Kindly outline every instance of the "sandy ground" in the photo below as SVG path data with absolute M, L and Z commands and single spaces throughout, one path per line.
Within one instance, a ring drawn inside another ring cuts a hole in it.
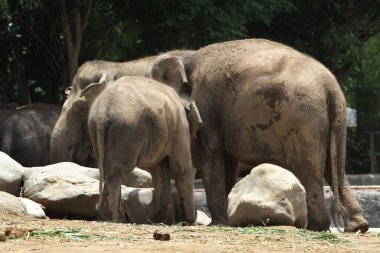
M 118 224 L 103 222 L 74 220 L 60 220 L 54 219 L 40 220 L 4 215 L 0 217 L 0 252 L 63 252 L 67 253 L 82 252 L 380 252 L 380 233 L 374 232 L 363 234 L 333 234 L 328 232 L 320 233 L 296 229 L 292 227 L 260 227 L 238 228 L 211 226 L 206 227 L 202 226 L 193 227 L 177 226 Z M 154 240 L 153 235 L 156 230 L 170 234 L 170 241 L 165 241 Z

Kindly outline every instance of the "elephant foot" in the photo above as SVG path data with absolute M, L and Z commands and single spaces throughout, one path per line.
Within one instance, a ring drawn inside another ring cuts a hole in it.
M 196 221 L 192 222 L 187 221 L 185 222 L 181 222 L 176 225 L 185 226 L 198 226 L 198 223 Z
M 307 226 L 306 227 L 307 230 L 317 231 L 320 232 L 329 230 L 329 224 L 319 224 L 311 222 L 308 222 Z
M 227 219 L 226 218 L 216 217 L 218 218 L 213 218 L 210 224 L 208 225 L 229 225 L 229 223 Z
M 114 215 L 111 213 L 100 213 L 99 211 L 97 218 L 100 221 L 108 221 L 118 223 L 127 223 L 127 219 L 125 215 L 119 214 L 121 215 Z
M 363 218 L 365 217 L 360 217 L 360 218 L 353 220 L 355 221 L 348 222 L 346 223 L 344 228 L 344 232 L 356 232 L 360 230 L 361 233 L 364 233 L 368 231 L 369 227 L 368 221 Z

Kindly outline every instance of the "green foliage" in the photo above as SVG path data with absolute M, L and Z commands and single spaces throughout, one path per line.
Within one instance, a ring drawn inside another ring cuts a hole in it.
M 349 131 L 348 146 L 348 171 L 353 172 L 363 172 L 369 169 L 368 137 L 364 130 L 369 125 L 380 120 L 379 88 L 380 84 L 380 34 L 380 4 L 379 0 L 357 1 L 352 0 L 320 1 L 288 0 L 238 0 L 234 1 L 208 0 L 181 0 L 175 1 L 141 0 L 120 1 L 120 0 L 93 1 L 88 23 L 84 30 L 78 65 L 90 60 L 99 59 L 122 61 L 129 60 L 173 49 L 196 49 L 208 44 L 223 41 L 255 37 L 266 38 L 287 44 L 314 57 L 326 65 L 336 76 L 347 98 L 348 105 L 358 110 L 358 129 Z M 63 36 L 62 11 L 59 1 L 39 0 L 0 0 L 0 103 L 17 102 L 21 105 L 29 102 L 28 95 L 32 102 L 61 103 L 64 97 L 63 89 L 70 84 L 67 50 Z M 82 4 L 90 0 L 76 0 Z M 64 0 L 71 6 L 73 0 Z M 85 16 L 85 9 L 80 15 Z
M 270 25 L 270 29 L 264 24 L 257 22 L 250 23 L 248 29 L 250 37 L 262 37 L 285 43 L 316 58 L 327 66 L 337 78 L 346 96 L 348 105 L 357 110 L 358 128 L 354 130 L 349 128 L 347 144 L 347 171 L 351 173 L 368 173 L 370 168 L 369 147 L 369 137 L 365 130 L 370 125 L 375 124 L 379 125 L 380 101 L 379 87 L 380 81 L 376 75 L 379 71 L 379 49 L 378 40 L 380 28 L 380 2 L 376 0 L 363 1 L 343 0 L 331 1 L 327 0 L 313 1 L 295 0 L 291 2 L 297 10 L 291 13 L 283 13 L 274 17 Z

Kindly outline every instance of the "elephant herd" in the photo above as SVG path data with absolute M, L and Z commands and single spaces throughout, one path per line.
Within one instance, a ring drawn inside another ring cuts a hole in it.
M 308 229 L 323 231 L 328 229 L 330 222 L 323 192 L 323 178 L 331 186 L 335 199 L 333 219 L 343 218 L 345 232 L 368 231 L 368 223 L 364 218 L 360 207 L 351 190 L 345 174 L 346 124 L 346 102 L 337 80 L 326 67 L 314 59 L 287 46 L 263 39 L 249 39 L 213 44 L 194 51 L 187 50 L 173 51 L 133 61 L 119 63 L 102 61 L 87 62 L 79 68 L 70 87 L 66 89 L 67 98 L 52 132 L 50 142 L 49 163 L 71 161 L 83 165 L 100 167 L 100 175 L 98 215 L 101 220 L 126 221 L 120 198 L 121 175 L 129 172 L 137 166 L 150 171 L 153 177 L 155 203 L 160 209 L 159 217 L 162 222 L 173 225 L 174 219 L 173 201 L 170 191 L 170 176 L 175 179 L 181 205 L 181 218 L 188 224 L 194 224 L 196 217 L 193 195 L 195 168 L 201 171 L 213 224 L 228 224 L 227 209 L 227 196 L 236 182 L 239 162 L 253 167 L 262 163 L 272 163 L 287 169 L 297 177 L 305 188 L 308 211 Z M 0 133 L 5 132 L 0 125 Z M 28 134 L 27 127 L 23 133 Z M 1 134 L 3 140 L 7 135 Z

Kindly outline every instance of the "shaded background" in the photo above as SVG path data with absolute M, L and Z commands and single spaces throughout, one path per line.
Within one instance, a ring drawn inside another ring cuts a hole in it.
M 347 164 L 346 169 L 348 173 L 368 173 L 370 169 L 369 142 L 368 130 L 380 127 L 380 0 L 357 1 L 351 0 L 322 0 L 318 1 L 304 0 L 238 0 L 232 1 L 220 0 L 105 0 L 101 1 L 83 0 L 62 0 L 58 1 L 44 0 L 0 0 L 0 104 L 16 103 L 22 105 L 38 102 L 61 104 L 64 98 L 64 88 L 69 85 L 78 67 L 86 61 L 96 59 L 123 61 L 134 59 L 173 49 L 195 49 L 212 43 L 230 40 L 249 38 L 264 38 L 284 43 L 310 55 L 323 63 L 335 74 L 346 96 L 348 105 L 357 110 L 357 128 L 349 128 Z M 380 138 L 375 141 L 380 145 Z

